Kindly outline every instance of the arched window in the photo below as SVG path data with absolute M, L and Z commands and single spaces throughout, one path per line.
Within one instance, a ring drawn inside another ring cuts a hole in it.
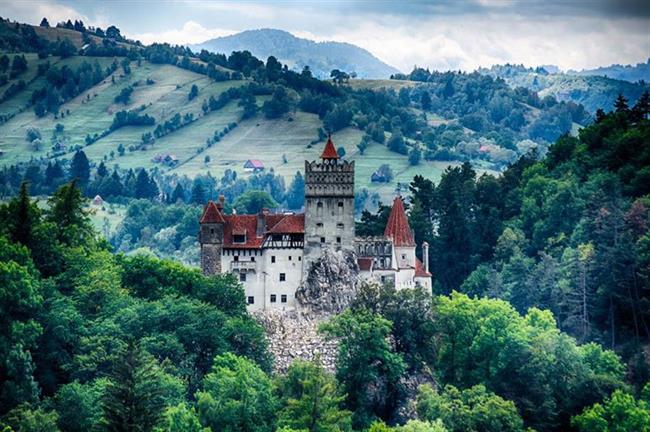
M 323 214 L 323 203 L 319 201 L 317 204 L 317 216 L 322 216 Z
M 344 207 L 344 203 L 342 202 L 338 202 L 338 211 L 339 215 L 342 215 L 343 213 Z

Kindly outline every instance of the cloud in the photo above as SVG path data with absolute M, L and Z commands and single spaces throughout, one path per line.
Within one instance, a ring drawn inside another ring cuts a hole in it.
M 127 37 L 143 42 L 145 44 L 150 44 L 154 42 L 167 42 L 173 44 L 181 45 L 194 44 L 218 37 L 230 35 L 236 33 L 236 30 L 232 30 L 217 28 L 209 29 L 194 21 L 187 21 L 181 29 L 175 29 L 167 31 L 159 32 L 138 33 L 132 34 L 126 33 Z
M 2 16 L 9 17 L 15 21 L 24 22 L 32 24 L 39 24 L 42 18 L 46 17 L 52 26 L 58 22 L 70 19 L 75 20 L 75 19 L 84 21 L 84 23 L 91 24 L 90 19 L 73 8 L 59 3 L 34 1 L 18 1 L 4 2 L 0 2 L 2 8 Z

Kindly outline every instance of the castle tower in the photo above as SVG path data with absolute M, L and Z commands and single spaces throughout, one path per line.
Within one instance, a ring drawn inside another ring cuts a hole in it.
M 201 267 L 203 274 L 207 276 L 222 273 L 221 262 L 222 251 L 224 236 L 224 227 L 225 221 L 221 213 L 223 205 L 223 197 L 222 195 L 216 205 L 213 201 L 209 201 L 200 220 L 200 229 L 199 236 L 201 260 Z
M 415 267 L 416 258 L 415 255 L 415 242 L 413 234 L 409 226 L 408 219 L 406 215 L 402 199 L 398 196 L 394 200 L 390 215 L 385 230 L 384 235 L 393 241 L 397 263 L 397 268 L 411 268 Z
M 353 244 L 355 236 L 354 217 L 354 163 L 340 159 L 332 141 L 329 137 L 319 160 L 310 162 L 305 160 L 305 238 L 303 271 L 306 275 L 310 268 L 310 263 L 319 258 L 323 249 L 328 248 L 335 250 L 353 250 Z

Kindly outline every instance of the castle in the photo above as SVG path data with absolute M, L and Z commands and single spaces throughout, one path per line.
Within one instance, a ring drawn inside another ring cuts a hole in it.
M 354 207 L 354 162 L 340 159 L 330 137 L 319 161 L 305 161 L 305 212 L 298 214 L 274 214 L 265 209 L 255 215 L 223 214 L 224 197 L 220 197 L 218 202 L 209 201 L 200 220 L 201 267 L 204 274 L 209 275 L 231 272 L 237 275 L 245 290 L 249 310 L 294 309 L 297 305 L 295 294 L 311 268 L 312 263 L 320 258 L 324 249 L 354 252 L 357 258 L 360 279 L 392 284 L 398 289 L 420 286 L 431 290 L 431 275 L 428 271 L 428 246 L 426 242 L 422 245 L 424 265 L 415 255 L 416 244 L 400 197 L 395 198 L 383 236 L 355 238 Z

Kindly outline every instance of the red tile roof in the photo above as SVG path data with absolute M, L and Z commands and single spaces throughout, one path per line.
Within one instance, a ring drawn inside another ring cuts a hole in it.
M 385 236 L 393 240 L 394 246 L 398 247 L 409 246 L 415 246 L 413 234 L 409 226 L 402 199 L 399 196 L 394 199 L 393 205 L 384 233 Z
M 357 260 L 358 265 L 360 270 L 363 271 L 371 271 L 373 262 L 373 258 L 369 257 L 359 257 Z
M 304 234 L 304 214 L 292 214 L 288 215 L 280 214 L 264 214 L 265 231 L 263 235 L 257 237 L 257 227 L 258 215 L 228 215 L 222 216 L 225 222 L 224 231 L 224 247 L 235 249 L 258 249 L 262 247 L 266 234 Z M 245 235 L 245 242 L 241 243 L 234 243 L 234 235 Z
M 415 277 L 431 277 L 431 273 L 427 272 L 423 264 L 420 260 L 416 258 L 415 275 Z
M 224 219 L 221 213 L 214 202 L 210 200 L 206 206 L 200 221 L 201 224 L 206 223 L 224 223 Z
M 324 149 L 321 155 L 322 160 L 323 159 L 339 159 L 339 156 L 335 148 L 330 136 L 328 139 Z
M 234 248 L 243 249 L 260 248 L 263 242 L 263 237 L 257 237 L 257 215 L 225 215 L 224 242 L 223 246 L 226 248 Z M 245 243 L 234 243 L 234 235 L 245 235 Z
M 286 215 L 277 223 L 273 227 L 268 230 L 268 233 L 298 234 L 302 234 L 305 231 L 304 214 L 294 214 L 290 215 Z
M 249 161 L 248 159 L 244 165 L 245 167 L 260 168 L 264 168 L 264 165 L 262 161 L 255 159 L 250 159 Z

